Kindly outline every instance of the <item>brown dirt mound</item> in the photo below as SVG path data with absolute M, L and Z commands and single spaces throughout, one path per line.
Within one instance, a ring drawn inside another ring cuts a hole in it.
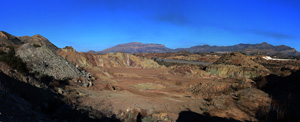
M 252 60 L 252 57 L 248 56 L 245 55 L 237 52 L 232 52 L 234 53 L 227 54 L 221 57 L 215 62 L 214 63 L 214 64 L 218 64 L 233 65 L 247 67 L 256 67 L 263 68 L 263 66 L 261 66 L 261 65 L 257 63 Z

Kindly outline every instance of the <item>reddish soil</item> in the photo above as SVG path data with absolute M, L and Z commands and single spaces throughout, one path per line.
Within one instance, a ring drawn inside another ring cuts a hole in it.
M 237 102 L 229 95 L 236 92 L 235 91 L 231 91 L 229 86 L 233 87 L 235 83 L 240 84 L 237 79 L 226 79 L 215 76 L 204 77 L 200 77 L 197 75 L 173 75 L 170 68 L 160 68 L 156 69 L 152 68 L 107 68 L 107 70 L 111 75 L 109 80 L 99 78 L 94 82 L 95 86 L 88 88 L 80 87 L 76 89 L 80 92 L 81 96 L 86 96 L 79 99 L 81 106 L 89 106 L 106 114 L 109 116 L 115 115 L 119 118 L 127 120 L 129 113 L 133 113 L 133 111 L 145 114 L 142 116 L 150 116 L 153 118 L 158 118 L 161 120 L 170 120 L 175 121 L 179 116 L 181 111 L 192 111 L 200 114 L 204 114 L 204 112 L 209 112 L 213 115 L 223 117 L 229 112 L 231 118 L 243 121 L 248 120 L 256 120 L 252 115 L 256 113 L 249 114 L 238 107 L 242 102 Z M 258 106 L 265 106 L 268 102 L 268 97 L 263 93 L 254 94 L 254 100 L 257 98 L 261 99 L 261 97 L 266 100 L 261 103 L 257 103 Z M 193 88 L 205 93 L 193 94 L 192 89 Z M 246 97 L 243 97 L 243 101 L 249 102 L 255 102 L 250 100 Z M 232 106 L 230 108 L 226 107 L 228 103 Z M 256 106 L 251 109 L 256 110 L 257 106 Z M 219 110 L 218 114 L 214 113 Z M 247 90 L 253 91 L 251 88 Z
M 174 116 L 172 118 L 177 118 L 179 112 L 186 110 L 191 110 L 195 112 L 202 113 L 198 106 L 202 106 L 207 103 L 202 99 L 193 97 L 192 93 L 189 91 L 189 87 L 201 82 L 213 80 L 213 78 L 185 77 L 179 76 L 175 76 L 169 73 L 169 69 L 153 69 L 131 68 L 108 68 L 109 72 L 113 72 L 111 73 L 115 76 L 111 79 L 117 82 L 115 83 L 109 83 L 104 81 L 100 79 L 94 82 L 95 86 L 89 89 L 82 88 L 81 90 L 90 96 L 82 99 L 83 104 L 88 105 L 95 107 L 100 110 L 109 108 L 109 106 L 113 106 L 112 110 L 116 113 L 120 111 L 126 111 L 131 108 L 139 108 L 147 111 L 148 114 L 163 112 L 166 112 Z M 113 89 L 108 88 L 106 84 L 111 84 Z M 96 106 L 100 104 L 102 106 Z

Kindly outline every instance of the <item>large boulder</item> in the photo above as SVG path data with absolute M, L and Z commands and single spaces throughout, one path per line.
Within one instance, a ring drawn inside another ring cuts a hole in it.
M 33 70 L 46 75 L 53 76 L 56 80 L 61 80 L 69 78 L 77 78 L 81 75 L 80 74 L 79 70 L 73 65 L 67 61 L 55 52 L 47 47 L 46 45 L 39 47 L 34 47 L 30 44 L 24 44 L 17 50 L 16 55 L 19 55 L 22 60 L 27 63 L 27 66 Z

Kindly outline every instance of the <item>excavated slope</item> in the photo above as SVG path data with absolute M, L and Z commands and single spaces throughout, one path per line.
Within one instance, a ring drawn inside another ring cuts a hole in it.
M 51 76 L 52 76 L 56 79 L 61 80 L 68 78 L 77 78 L 81 75 L 79 71 L 75 66 L 71 64 L 55 52 L 45 46 L 39 47 L 34 47 L 30 44 L 24 44 L 17 50 L 16 54 L 19 55 L 22 60 L 27 63 L 28 67 L 30 67 L 35 71 Z

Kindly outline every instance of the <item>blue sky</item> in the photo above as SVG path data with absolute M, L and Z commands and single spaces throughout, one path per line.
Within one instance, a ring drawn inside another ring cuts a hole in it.
M 112 46 L 119 44 L 131 42 L 154 43 L 164 44 L 167 47 L 171 48 L 188 47 L 205 44 L 221 46 L 233 45 L 241 43 L 247 43 L 252 44 L 266 42 L 275 45 L 288 45 L 300 51 L 300 0 L 2 0 L 0 7 L 0 29 L 17 36 L 41 34 L 59 47 L 72 46 L 79 51 L 83 51 L 94 50 L 99 51 Z

